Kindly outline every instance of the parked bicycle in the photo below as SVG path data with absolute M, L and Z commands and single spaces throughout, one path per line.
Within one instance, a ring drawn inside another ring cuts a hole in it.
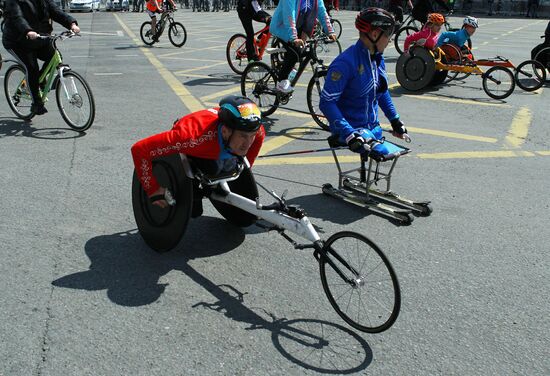
M 90 128 L 95 118 L 95 103 L 91 89 L 83 77 L 71 69 L 68 65 L 63 63 L 62 56 L 57 47 L 57 41 L 71 38 L 79 34 L 67 31 L 57 35 L 39 37 L 43 39 L 50 39 L 55 51 L 54 55 L 48 63 L 39 78 L 40 92 L 41 101 L 46 102 L 50 90 L 55 90 L 58 108 L 64 121 L 73 129 L 82 132 Z M 17 117 L 26 120 L 32 119 L 35 115 L 31 110 L 32 99 L 26 77 L 25 67 L 13 60 L 5 60 L 17 63 L 7 69 L 4 80 L 4 90 L 8 104 Z
M 278 73 L 279 70 L 273 68 L 262 62 L 255 62 L 248 65 L 241 78 L 241 91 L 243 95 L 254 100 L 262 112 L 262 116 L 269 116 L 277 109 L 280 104 L 286 105 L 292 97 L 292 93 L 281 93 L 276 88 L 277 84 L 280 80 Z M 319 81 L 324 79 L 328 68 L 317 54 L 317 50 L 320 45 L 327 46 L 333 45 L 335 50 L 341 49 L 338 40 L 329 43 L 328 38 L 314 38 L 306 41 L 306 46 L 301 56 L 299 63 L 299 67 L 295 76 L 291 81 L 292 87 L 295 87 L 309 63 L 313 72 L 313 75 L 309 82 L 307 89 L 307 101 L 310 112 L 315 119 L 316 114 L 320 114 L 317 103 L 312 103 L 313 97 L 317 98 L 320 94 L 323 84 Z M 321 127 L 328 130 L 328 125 L 323 125 L 316 120 Z M 317 90 L 317 95 L 312 91 Z
M 140 30 L 140 37 L 145 44 L 150 46 L 157 42 L 164 30 L 168 22 L 169 27 L 168 30 L 168 36 L 171 43 L 176 47 L 181 47 L 186 43 L 187 35 L 185 27 L 179 22 L 174 21 L 172 14 L 175 10 L 169 10 L 167 9 L 163 11 L 160 21 L 156 25 L 156 32 L 157 40 L 154 39 L 155 34 L 152 30 L 151 21 L 147 21 L 142 24 Z

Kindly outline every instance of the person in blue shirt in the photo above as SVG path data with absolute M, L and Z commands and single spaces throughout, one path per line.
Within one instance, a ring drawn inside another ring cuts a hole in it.
M 382 9 L 376 8 L 369 8 L 360 12 L 356 18 L 355 25 L 359 32 L 359 40 L 336 58 L 329 67 L 320 100 L 320 109 L 329 121 L 332 134 L 338 136 L 340 142 L 347 144 L 352 151 L 362 153 L 372 148 L 385 155 L 390 152 L 391 144 L 377 142 L 383 138 L 378 116 L 378 106 L 390 121 L 393 131 L 393 135 L 402 139 L 409 140 L 406 128 L 394 106 L 388 88 L 388 81 L 383 54 L 395 29 L 395 20 L 392 14 Z
M 438 41 L 436 47 L 439 47 L 444 44 L 451 44 L 455 45 L 460 48 L 462 48 L 470 37 L 473 35 L 478 27 L 478 22 L 476 18 L 467 15 L 463 21 L 463 25 L 461 29 L 457 31 L 452 31 L 444 32 L 439 36 Z

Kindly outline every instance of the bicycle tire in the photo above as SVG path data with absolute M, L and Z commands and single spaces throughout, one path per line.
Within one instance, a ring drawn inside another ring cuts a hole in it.
M 242 95 L 254 101 L 260 110 L 263 117 L 266 117 L 272 114 L 278 108 L 279 100 L 276 89 L 277 81 L 278 83 L 277 75 L 273 69 L 263 62 L 253 62 L 246 67 L 241 77 L 241 91 Z M 257 73 L 257 77 L 253 76 Z
M 315 55 L 317 59 L 323 62 L 323 65 L 329 66 L 332 61 L 338 56 L 342 53 L 342 49 L 341 44 L 337 38 L 335 41 L 328 41 L 324 39 L 316 42 L 315 47 Z
M 168 31 L 168 35 L 169 39 L 173 46 L 180 48 L 185 44 L 187 39 L 187 35 L 186 30 L 182 23 L 178 22 L 174 22 L 170 24 Z M 177 43 L 174 39 L 176 36 L 180 34 L 180 32 L 183 36 L 183 41 L 179 43 Z
M 334 32 L 338 40 L 341 37 L 342 33 L 342 26 L 340 21 L 336 19 L 332 19 L 332 24 Z
M 73 71 L 66 71 L 62 74 L 67 83 L 72 78 L 80 82 L 85 92 L 88 99 L 89 107 L 89 113 L 85 118 L 83 124 L 78 124 L 67 115 L 67 110 L 63 104 L 64 95 L 70 95 L 71 99 L 67 98 L 70 104 L 74 107 L 82 108 L 84 102 L 82 101 L 83 97 L 74 84 L 70 87 L 68 87 L 58 79 L 55 86 L 57 105 L 62 117 L 67 124 L 73 129 L 80 132 L 83 132 L 89 129 L 93 123 L 95 116 L 95 101 L 91 89 L 84 78 L 79 74 Z
M 19 87 L 22 81 L 26 79 L 26 70 L 20 64 L 14 64 L 7 69 L 4 79 L 4 90 L 7 101 L 10 108 L 18 118 L 25 120 L 30 120 L 36 115 L 31 110 L 32 100 L 30 92 L 24 93 L 23 98 L 28 97 L 24 104 L 19 107 L 22 98 L 21 95 L 16 95 L 15 91 L 19 90 Z M 21 74 L 21 78 L 16 78 L 12 76 L 18 70 Z M 16 87 L 14 87 L 13 93 L 11 92 L 10 85 L 15 82 Z
M 320 100 L 320 96 L 324 83 L 328 71 L 323 69 L 314 74 L 310 80 L 307 89 L 307 93 L 306 97 L 309 111 L 312 117 L 317 124 L 324 130 L 330 132 L 330 126 L 328 120 L 320 110 L 319 107 Z M 313 94 L 316 93 L 319 100 L 316 105 L 314 102 Z M 321 84 L 321 80 L 323 81 Z
M 378 333 L 386 330 L 393 325 L 399 314 L 401 302 L 401 297 L 398 279 L 390 262 L 378 246 L 368 238 L 355 232 L 343 231 L 332 235 L 326 242 L 320 253 L 320 275 L 323 289 L 331 305 L 343 320 L 357 330 L 369 333 Z M 351 301 L 355 294 L 359 299 L 357 309 Z M 368 262 L 367 258 L 372 255 L 377 263 Z M 335 264 L 342 274 L 337 272 L 331 263 Z M 367 322 L 360 321 L 360 313 L 365 318 Z M 377 277 L 373 282 L 366 282 L 371 277 Z M 385 306 L 378 310 L 376 306 L 381 305 L 383 301 Z M 347 310 L 358 311 L 350 314 Z M 364 309 L 364 313 L 359 311 Z
M 153 37 L 150 33 L 147 36 L 147 32 L 152 30 L 152 25 L 150 21 L 147 21 L 142 24 L 140 28 L 140 36 L 143 43 L 149 46 L 153 45 L 156 42 L 152 39 Z
M 394 45 L 396 50 L 400 55 L 403 53 L 404 47 L 404 43 L 407 36 L 412 34 L 418 32 L 418 29 L 412 26 L 406 26 L 398 30 L 394 37 Z
M 237 74 L 242 75 L 248 63 L 247 59 L 246 48 L 246 36 L 243 34 L 234 34 L 228 41 L 226 48 L 226 57 L 230 68 Z M 233 47 L 237 46 L 236 49 Z M 240 40 L 237 42 L 238 38 Z M 244 66 L 242 65 L 244 61 Z
M 511 95 L 515 88 L 515 81 L 513 73 L 509 69 L 505 67 L 499 66 L 493 66 L 485 72 L 482 76 L 482 85 L 484 90 L 488 96 L 494 99 L 502 99 L 506 98 Z M 508 85 L 502 88 L 503 91 L 502 94 L 497 94 L 493 89 L 489 88 L 489 82 L 494 82 L 497 86 L 504 85 Z M 503 81 L 495 77 L 498 73 L 499 70 L 503 74 L 509 78 L 509 84 L 507 84 Z
M 543 86 L 546 80 L 546 69 L 543 64 L 538 61 L 534 60 L 527 60 L 518 65 L 514 72 L 514 76 L 517 86 L 524 90 L 529 92 L 537 90 Z
M 258 220 L 256 216 L 241 209 L 226 203 L 218 201 L 214 199 L 209 199 L 218 212 L 230 223 L 239 227 L 247 227 L 255 223 Z M 227 183 L 231 191 L 231 192 L 255 201 L 259 194 L 253 173 L 250 169 L 246 168 L 241 173 L 239 177 L 235 180 Z

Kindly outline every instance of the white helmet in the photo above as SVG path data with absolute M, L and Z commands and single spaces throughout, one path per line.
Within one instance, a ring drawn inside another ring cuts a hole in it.
M 476 18 L 470 16 L 466 16 L 464 20 L 463 21 L 463 25 L 468 25 L 473 27 L 477 29 L 478 27 L 478 22 Z

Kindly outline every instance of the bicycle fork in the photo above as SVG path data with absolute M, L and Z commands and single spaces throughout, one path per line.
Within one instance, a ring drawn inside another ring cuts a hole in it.
M 60 66 L 58 74 L 60 83 L 57 83 L 62 85 L 63 91 L 68 101 L 71 101 L 72 97 L 72 94 L 70 94 L 67 88 L 66 79 L 63 74 L 65 70 L 70 70 L 70 68 L 66 66 Z M 77 89 L 74 80 L 70 80 L 71 82 L 71 87 L 72 93 L 77 93 Z

